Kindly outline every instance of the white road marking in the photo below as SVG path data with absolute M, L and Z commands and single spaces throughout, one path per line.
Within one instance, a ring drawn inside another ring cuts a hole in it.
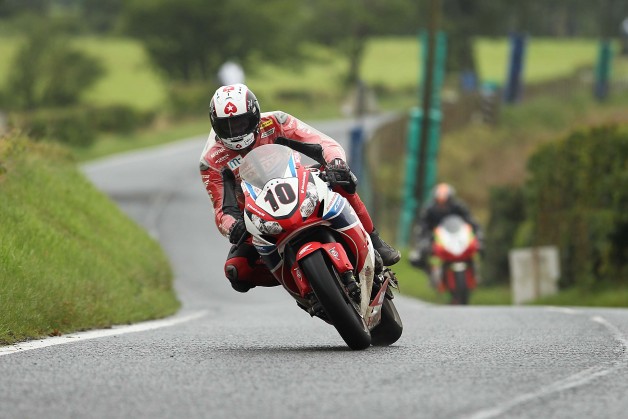
M 619 342 L 620 342 L 623 347 L 623 352 L 625 360 L 628 361 L 628 340 L 616 326 L 609 322 L 601 316 L 593 316 L 591 320 L 599 323 L 606 327 L 613 335 L 614 338 Z
M 199 311 L 184 316 L 144 322 L 126 326 L 114 326 L 110 329 L 104 329 L 81 332 L 54 337 L 48 338 L 41 340 L 35 340 L 18 343 L 14 345 L 0 347 L 0 356 L 6 355 L 58 345 L 81 342 L 87 340 L 105 337 L 152 330 L 165 327 L 168 327 L 194 320 L 206 315 L 208 311 Z
M 596 379 L 607 375 L 621 368 L 625 367 L 628 362 L 628 339 L 626 339 L 618 328 L 600 316 L 595 316 L 590 319 L 604 326 L 623 347 L 622 353 L 622 357 L 614 362 L 610 367 L 597 366 L 586 369 L 542 388 L 535 392 L 527 393 L 510 400 L 491 408 L 481 410 L 471 415 L 466 417 L 470 419 L 487 419 L 496 417 L 504 414 L 509 410 L 517 406 L 538 398 L 540 398 L 569 389 L 584 385 Z
M 562 307 L 557 307 L 549 306 L 545 308 L 549 311 L 557 312 L 565 314 L 578 314 L 580 313 L 576 310 L 568 308 Z

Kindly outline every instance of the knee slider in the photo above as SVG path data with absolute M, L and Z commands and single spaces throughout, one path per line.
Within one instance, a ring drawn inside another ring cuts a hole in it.
M 247 281 L 238 281 L 238 271 L 235 265 L 227 265 L 225 268 L 225 273 L 227 278 L 230 282 L 233 289 L 236 291 L 244 293 L 255 287 L 255 286 Z
M 231 281 L 236 281 L 238 278 L 238 273 L 237 268 L 233 265 L 227 265 L 225 268 L 225 274 L 227 278 Z

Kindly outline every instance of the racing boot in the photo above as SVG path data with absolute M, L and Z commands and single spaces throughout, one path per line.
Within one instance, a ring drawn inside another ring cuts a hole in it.
M 370 234 L 370 236 L 374 249 L 378 252 L 382 259 L 383 265 L 388 266 L 393 265 L 399 261 L 401 257 L 400 252 L 382 240 L 375 228 Z
M 375 275 L 380 275 L 378 274 L 382 273 L 384 267 L 383 262 L 381 256 L 377 250 L 374 250 L 375 257 L 375 261 L 374 270 Z

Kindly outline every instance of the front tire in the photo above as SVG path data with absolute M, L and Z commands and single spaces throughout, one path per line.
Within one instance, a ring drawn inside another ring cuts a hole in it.
M 466 270 L 462 271 L 454 271 L 455 286 L 455 290 L 453 290 L 452 295 L 455 304 L 467 305 L 469 301 L 469 290 L 466 279 L 467 271 Z
M 371 337 L 368 327 L 341 286 L 341 280 L 336 269 L 323 254 L 320 249 L 303 258 L 300 262 L 301 267 L 324 311 L 340 335 L 349 347 L 354 350 L 360 350 L 368 348 L 371 343 Z

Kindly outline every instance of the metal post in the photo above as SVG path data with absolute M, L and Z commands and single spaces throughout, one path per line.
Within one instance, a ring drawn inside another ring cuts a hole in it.
M 523 67 L 525 54 L 526 38 L 524 34 L 511 34 L 511 52 L 509 66 L 508 78 L 504 92 L 504 101 L 507 103 L 516 103 L 521 99 L 522 93 L 522 89 Z
M 422 205 L 429 200 L 430 192 L 436 183 L 438 154 L 440 139 L 440 133 L 442 118 L 440 90 L 443 84 L 444 79 L 446 56 L 446 37 L 444 33 L 440 31 L 437 32 L 435 58 L 434 62 L 431 106 L 428 118 L 429 120 L 429 125 L 427 141 L 428 141 L 425 164 L 423 169 L 424 173 L 423 195 L 418 197 Z
M 423 118 L 422 111 L 418 108 L 411 108 L 407 131 L 406 154 L 406 167 L 403 200 L 403 204 L 398 225 L 397 242 L 402 248 L 408 244 L 410 236 L 410 232 L 415 214 L 417 209 L 417 203 L 414 193 L 416 186 L 418 165 L 419 133 Z
M 436 54 L 436 36 L 440 20 L 440 16 L 441 4 L 440 0 L 430 0 L 430 15 L 427 39 L 427 56 L 424 69 L 425 73 L 422 96 L 422 113 L 424 117 L 422 121 L 420 133 L 419 156 L 418 161 L 419 169 L 417 175 L 417 181 L 415 185 L 415 195 L 416 199 L 422 200 L 424 196 L 425 176 L 425 169 L 427 156 L 428 142 L 428 138 L 430 126 L 430 112 L 432 108 L 434 73 L 434 65 Z M 423 204 L 423 202 L 419 202 L 419 206 Z
M 350 130 L 350 145 L 349 165 L 352 171 L 360 182 L 363 177 L 364 135 L 364 130 L 362 124 L 357 124 Z
M 598 60 L 596 68 L 595 88 L 594 95 L 598 101 L 602 101 L 606 99 L 608 95 L 612 52 L 610 42 L 607 40 L 603 40 L 600 45 Z

